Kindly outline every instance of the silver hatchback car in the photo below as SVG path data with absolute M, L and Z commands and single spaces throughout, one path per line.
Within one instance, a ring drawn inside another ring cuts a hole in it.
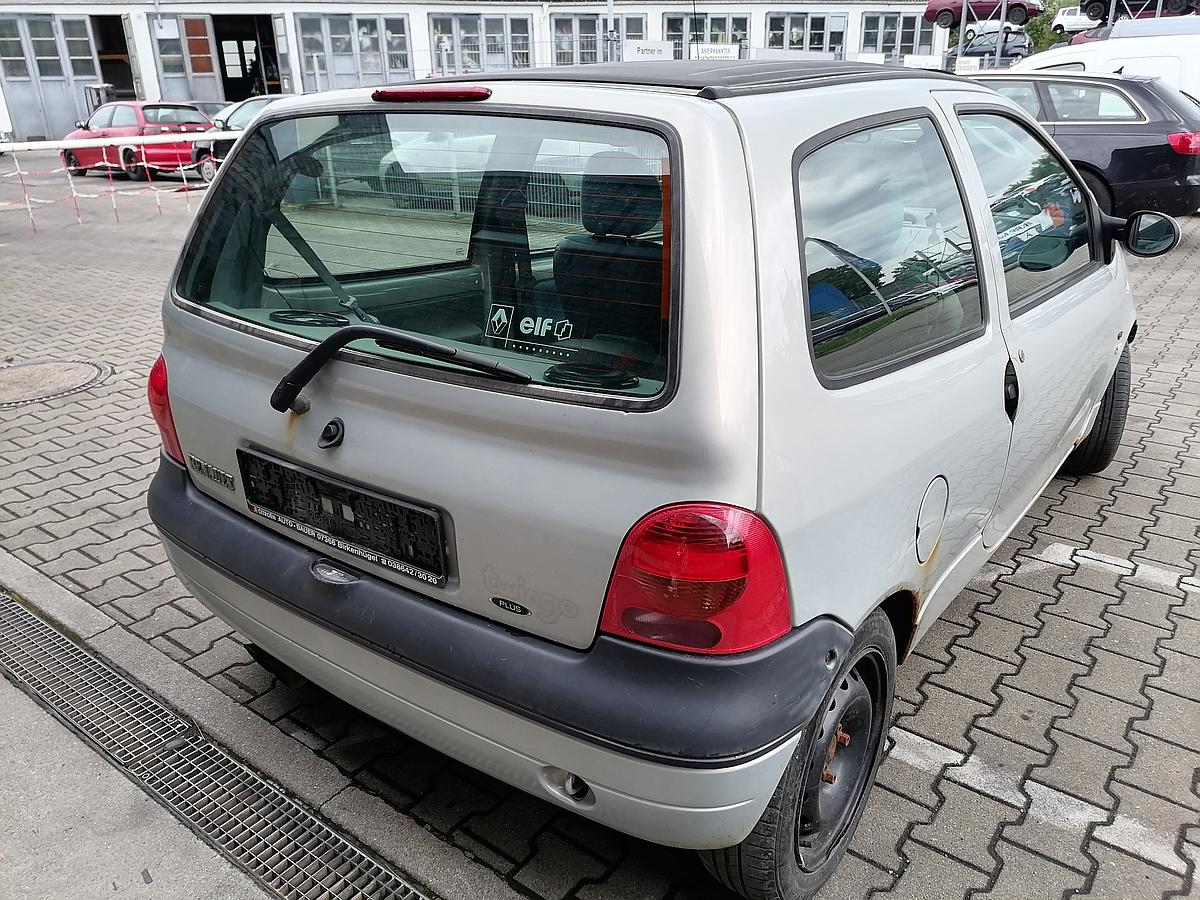
M 982 86 L 939 73 L 835 63 L 678 63 L 575 67 L 310 96 L 275 102 L 237 143 L 197 216 L 163 305 L 165 345 L 148 384 L 165 451 L 148 503 L 183 584 L 263 652 L 405 733 L 535 795 L 634 836 L 699 851 L 709 870 L 747 898 L 810 897 L 836 867 L 858 821 L 886 743 L 896 664 L 978 570 L 1058 470 L 1097 472 L 1112 459 L 1125 421 L 1135 309 L 1121 250 L 1156 256 L 1178 243 L 1178 225 L 1154 212 L 1119 221 L 1102 215 L 1071 165 L 1020 108 Z

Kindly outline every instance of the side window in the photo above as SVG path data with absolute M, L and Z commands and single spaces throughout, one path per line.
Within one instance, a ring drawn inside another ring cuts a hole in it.
M 1056 120 L 1066 122 L 1077 121 L 1137 120 L 1142 117 L 1129 101 L 1118 91 L 1103 87 L 1074 83 L 1061 83 L 1047 82 L 1047 87 Z
M 127 105 L 120 105 L 115 107 L 111 127 L 134 127 L 138 125 L 136 110 L 132 107 Z
M 1084 192 L 1041 139 L 1010 118 L 993 114 L 969 114 L 961 117 L 972 155 L 983 179 L 1002 254 L 1010 309 L 1017 311 L 1034 295 L 1089 263 L 1091 256 L 1089 212 Z
M 97 130 L 109 127 L 110 123 L 112 119 L 115 107 L 109 106 L 105 106 L 97 110 L 88 121 L 87 126 L 89 130 Z
M 1001 83 L 990 83 L 998 93 L 1014 102 L 1030 115 L 1036 118 L 1040 117 L 1040 105 L 1035 85 L 1028 83 L 1009 82 Z
M 982 328 L 983 314 L 976 259 L 961 196 L 942 141 L 932 122 L 923 118 L 868 129 L 837 139 L 801 159 L 796 180 L 807 289 L 805 299 L 817 372 L 831 379 L 855 378 L 962 338 Z

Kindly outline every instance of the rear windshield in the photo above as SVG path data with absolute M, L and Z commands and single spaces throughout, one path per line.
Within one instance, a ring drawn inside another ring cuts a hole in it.
M 666 387 L 671 310 L 670 289 L 670 187 L 668 146 L 658 134 L 625 127 L 487 115 L 355 113 L 294 118 L 252 130 L 221 177 L 183 262 L 178 290 L 187 299 L 266 328 L 319 340 L 344 325 L 372 322 L 494 358 L 529 375 L 535 384 L 639 397 L 655 396 Z M 428 366 L 464 370 L 366 342 L 353 348 Z
M 161 105 L 143 107 L 144 120 L 149 124 L 207 124 L 209 120 L 198 109 L 188 106 L 172 106 Z
M 1168 105 L 1187 125 L 1195 130 L 1200 130 L 1200 103 L 1195 98 L 1161 79 L 1156 79 L 1152 84 L 1154 90 L 1166 101 Z

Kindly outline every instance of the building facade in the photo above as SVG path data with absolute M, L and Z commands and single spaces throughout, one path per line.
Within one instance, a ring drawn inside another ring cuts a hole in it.
M 296 93 L 524 67 L 585 64 L 621 58 L 624 41 L 669 42 L 676 59 L 695 54 L 692 44 L 717 45 L 744 58 L 792 53 L 818 54 L 830 58 L 892 59 L 939 55 L 946 49 L 947 33 L 922 20 L 924 3 L 859 0 L 750 0 L 647 3 L 617 0 L 611 22 L 604 2 L 507 2 L 492 0 L 430 2 L 187 0 L 70 0 L 48 3 L 0 0 L 0 132 L 6 119 L 18 140 L 60 138 L 88 114 L 96 101 L 95 85 L 108 84 L 116 98 L 235 101 L 257 93 Z

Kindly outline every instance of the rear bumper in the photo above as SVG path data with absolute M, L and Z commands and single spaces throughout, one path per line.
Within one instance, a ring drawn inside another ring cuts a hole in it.
M 261 526 L 199 493 L 181 467 L 164 458 L 150 491 L 150 509 L 174 568 L 191 593 L 239 632 L 315 682 L 398 729 L 500 779 L 638 837 L 680 847 L 717 848 L 740 842 L 759 818 L 827 686 L 826 652 L 846 652 L 851 634 L 838 623 L 819 619 L 761 651 L 723 660 L 672 653 L 603 636 L 584 653 L 521 634 L 366 575 L 348 585 L 329 585 L 310 574 L 320 555 Z M 588 782 L 593 793 L 580 803 L 563 795 L 555 771 L 570 771 Z

